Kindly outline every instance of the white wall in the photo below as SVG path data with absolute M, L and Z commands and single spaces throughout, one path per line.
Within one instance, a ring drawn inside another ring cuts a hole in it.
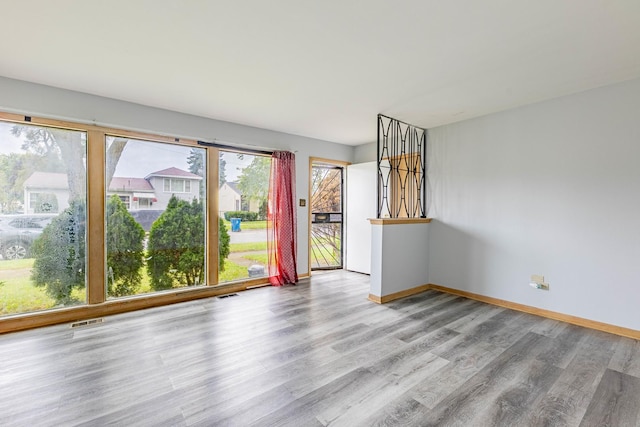
M 360 145 L 354 147 L 353 163 L 362 163 L 374 161 L 377 161 L 377 141 Z
M 39 117 L 54 118 L 172 136 L 224 143 L 253 146 L 258 149 L 273 149 L 294 151 L 296 155 L 296 198 L 308 199 L 309 156 L 351 162 L 354 147 L 252 127 L 174 112 L 106 98 L 0 77 L 0 110 Z M 298 272 L 303 275 L 309 271 L 308 260 L 308 220 L 307 207 L 298 207 Z
M 640 329 L 640 80 L 634 80 L 430 130 L 428 154 L 429 216 L 435 218 L 430 231 L 430 282 L 436 284 L 629 328 Z M 527 285 L 532 274 L 544 275 L 550 286 L 550 292 L 535 290 Z

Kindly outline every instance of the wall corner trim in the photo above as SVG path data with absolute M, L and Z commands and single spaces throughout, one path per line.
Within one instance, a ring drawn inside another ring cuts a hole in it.
M 429 223 L 433 220 L 430 218 L 368 218 L 369 222 L 373 225 L 389 225 L 408 224 L 412 224 Z
M 427 290 L 429 290 L 430 286 L 429 284 L 425 284 L 416 287 L 404 290 L 394 293 L 382 296 L 372 295 L 374 294 L 369 294 L 369 300 L 379 304 L 383 304 L 394 300 L 402 298 L 421 293 Z

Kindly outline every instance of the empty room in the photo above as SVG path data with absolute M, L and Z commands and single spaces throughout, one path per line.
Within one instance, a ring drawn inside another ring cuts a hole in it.
M 640 2 L 635 0 L 327 1 L 111 0 L 27 0 L 2 4 L 0 57 L 0 426 L 25 426 L 640 426 L 640 197 Z

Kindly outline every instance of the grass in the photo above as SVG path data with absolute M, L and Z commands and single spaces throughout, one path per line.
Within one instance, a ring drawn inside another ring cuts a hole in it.
M 263 221 L 242 221 L 240 225 L 241 230 L 251 230 L 266 229 L 267 225 L 267 221 L 265 220 L 261 220 Z M 230 221 L 223 220 L 226 226 L 228 231 L 231 233 L 231 225 Z
M 18 277 L 14 277 L 10 279 L 2 279 L 4 284 L 0 289 L 0 315 L 28 312 L 49 309 L 55 306 L 55 301 L 47 295 L 44 288 L 39 288 L 32 285 L 29 274 Z
M 249 260 L 254 261 L 260 264 L 265 265 L 268 263 L 268 255 L 265 253 L 258 253 L 256 254 L 248 254 L 241 256 L 244 258 Z
M 245 278 L 249 277 L 247 268 L 239 265 L 229 260 L 225 260 L 225 270 L 219 273 L 219 279 L 218 279 L 220 283 L 224 282 L 228 282 Z
M 242 252 L 263 251 L 267 251 L 267 242 L 249 242 L 247 243 L 234 243 L 230 244 L 230 252 Z
M 49 309 L 55 307 L 55 300 L 46 294 L 46 287 L 35 287 L 30 278 L 31 270 L 35 259 L 28 259 L 0 261 L 0 315 L 23 313 Z M 265 265 L 267 265 L 266 242 L 246 243 L 232 244 L 230 249 L 234 252 L 263 252 L 243 254 L 243 258 Z M 225 260 L 225 270 L 219 274 L 219 283 L 249 278 L 247 267 L 239 265 L 229 260 Z M 141 283 L 137 290 L 136 295 L 149 293 L 153 292 L 150 283 L 150 279 L 145 269 L 141 275 Z M 86 289 L 74 289 L 70 295 L 81 304 L 86 300 Z M 15 270 L 25 270 L 23 273 Z
M 19 269 L 32 268 L 34 262 L 34 258 L 23 258 L 25 259 L 9 260 L 4 260 L 0 261 L 0 271 L 9 270 Z

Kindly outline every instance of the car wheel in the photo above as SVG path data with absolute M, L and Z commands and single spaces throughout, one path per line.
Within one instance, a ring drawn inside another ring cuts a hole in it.
M 3 255 L 4 259 L 9 260 L 22 259 L 26 257 L 28 253 L 28 249 L 23 243 L 17 242 L 14 242 L 7 244 L 4 250 Z

